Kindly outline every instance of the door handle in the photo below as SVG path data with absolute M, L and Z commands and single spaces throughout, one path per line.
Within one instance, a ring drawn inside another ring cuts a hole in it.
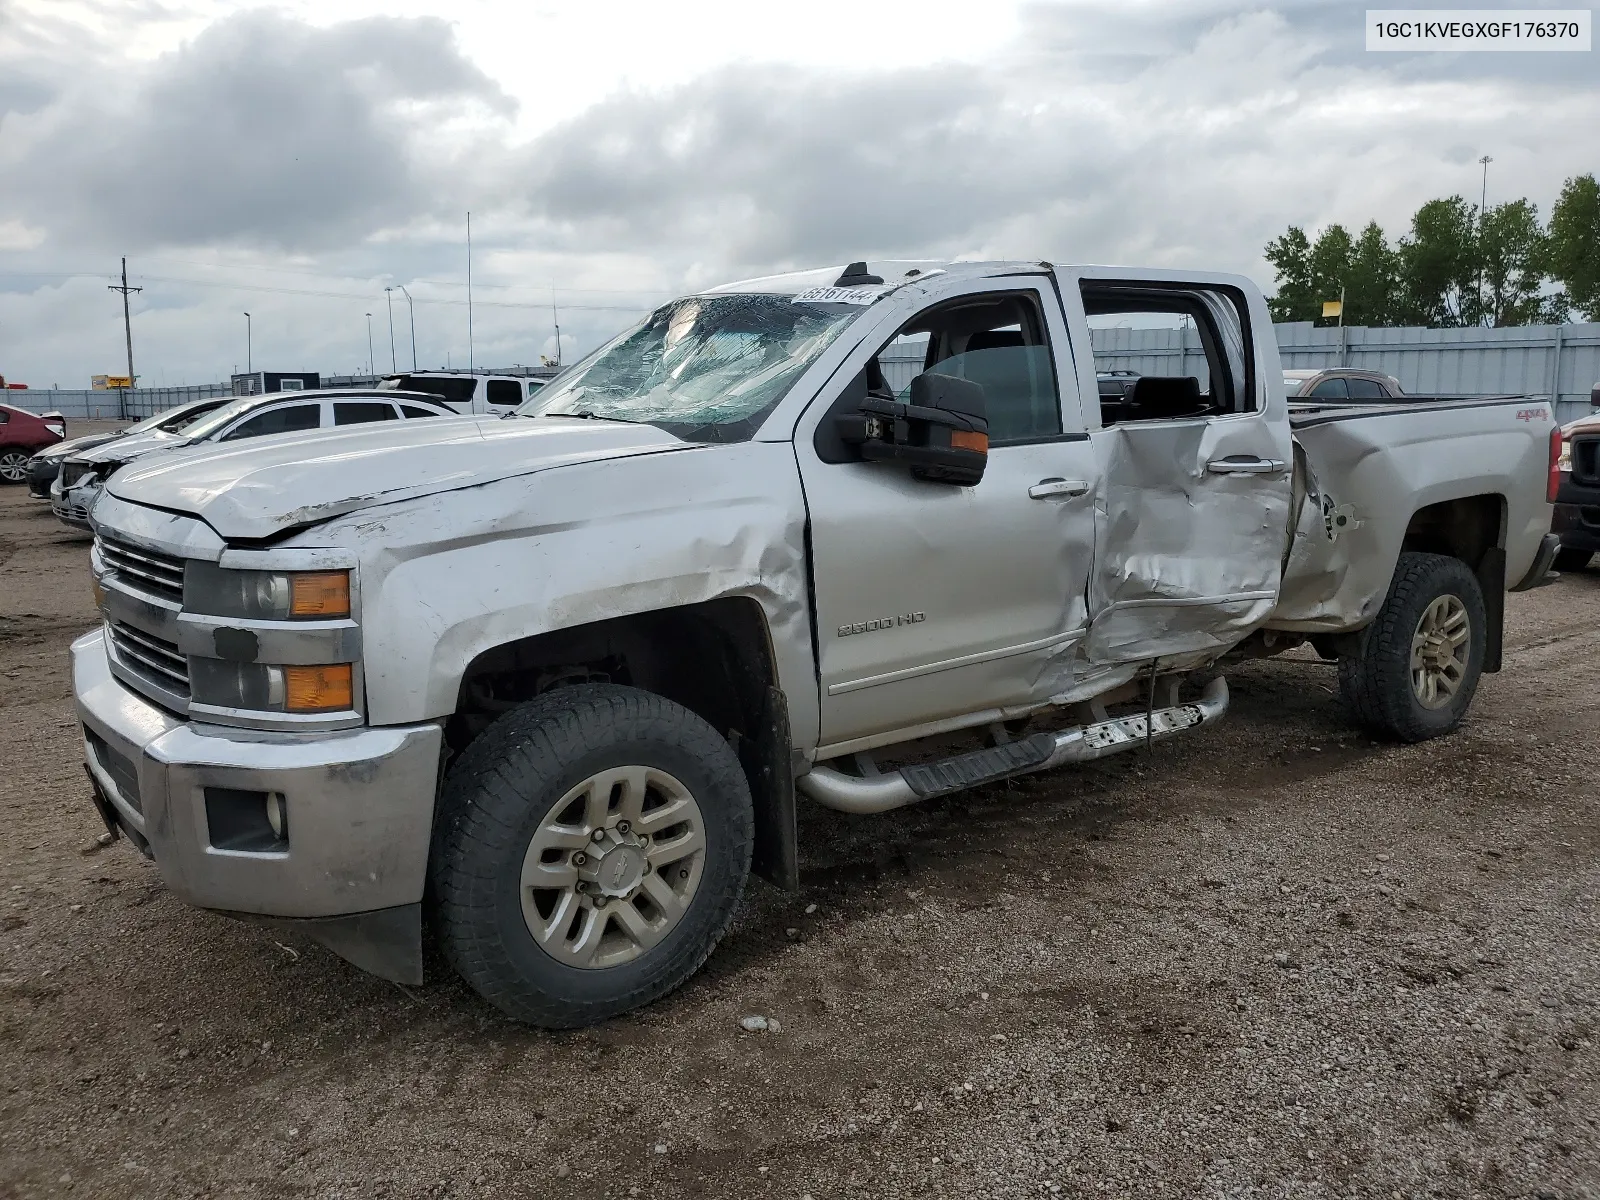
M 1283 460 L 1246 457 L 1230 457 L 1207 462 L 1208 473 L 1224 475 L 1235 474 L 1273 475 L 1282 473 L 1286 468 L 1286 464 Z
M 1087 481 L 1056 478 L 1048 478 L 1030 487 L 1028 493 L 1031 498 L 1044 499 L 1060 496 L 1073 497 L 1085 495 L 1091 490 L 1091 484 Z

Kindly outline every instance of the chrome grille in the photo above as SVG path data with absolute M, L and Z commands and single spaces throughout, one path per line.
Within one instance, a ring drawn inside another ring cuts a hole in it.
M 133 546 L 127 543 L 107 538 L 102 535 L 97 540 L 100 557 L 106 568 L 120 575 L 128 586 L 180 603 L 183 597 L 184 559 Z
M 111 641 L 117 656 L 124 666 L 147 679 L 158 688 L 187 700 L 190 690 L 188 663 L 176 644 L 120 622 L 111 621 L 108 625 Z

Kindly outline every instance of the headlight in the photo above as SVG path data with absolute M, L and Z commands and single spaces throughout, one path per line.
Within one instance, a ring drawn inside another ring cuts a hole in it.
M 184 588 L 184 606 L 189 612 L 248 620 L 334 619 L 350 616 L 349 571 L 279 572 L 223 569 L 208 563 L 191 561 L 187 566 Z
M 307 713 L 346 711 L 353 708 L 353 669 L 351 664 L 288 666 L 233 662 L 204 658 L 190 658 L 191 696 L 196 703 L 219 707 L 270 712 Z

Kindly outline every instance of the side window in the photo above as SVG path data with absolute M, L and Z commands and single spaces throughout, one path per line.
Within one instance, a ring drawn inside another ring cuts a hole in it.
M 401 409 L 405 418 L 428 418 L 442 416 L 438 412 L 415 405 L 402 405 Z
M 991 445 L 1033 441 L 1061 434 L 1062 430 L 1057 382 L 1042 310 L 1036 293 L 1020 291 L 963 297 L 917 315 L 872 361 L 868 369 L 868 392 L 905 399 L 913 377 L 921 373 L 949 375 L 978 383 L 984 388 Z
M 1230 288 L 1113 281 L 1085 281 L 1081 291 L 1091 333 L 1103 427 L 1137 421 L 1195 419 L 1254 411 L 1257 407 L 1249 325 L 1244 298 Z
M 490 405 L 513 406 L 521 404 L 524 398 L 522 387 L 517 381 L 508 379 L 492 379 L 487 382 L 487 400 Z
M 545 385 L 545 380 L 529 378 L 526 383 L 528 399 L 531 399 L 540 392 Z
M 320 424 L 320 404 L 300 404 L 270 409 L 248 418 L 223 435 L 219 440 L 234 440 L 318 428 Z
M 0 407 L 0 424 L 6 424 L 9 420 L 9 413 L 4 409 Z
M 1347 380 L 1349 394 L 1352 398 L 1369 399 L 1378 399 L 1387 398 L 1388 394 L 1385 388 L 1378 381 L 1369 379 L 1352 377 Z
M 1335 377 L 1322 380 L 1310 391 L 1310 398 L 1332 398 L 1345 399 L 1350 397 L 1351 390 L 1346 379 L 1342 377 Z
M 339 426 L 396 419 L 394 407 L 388 401 L 373 401 L 351 402 L 347 401 L 334 403 L 335 416 L 334 425 Z

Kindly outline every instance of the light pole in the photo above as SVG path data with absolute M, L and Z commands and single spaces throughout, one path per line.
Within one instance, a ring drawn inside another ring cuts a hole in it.
M 412 369 L 414 373 L 417 369 L 417 358 L 414 313 L 414 304 L 406 288 L 402 285 L 397 285 L 407 300 L 410 319 L 411 347 L 413 364 Z
M 368 368 L 367 372 L 369 376 L 374 374 L 374 366 L 373 339 L 371 325 L 372 313 L 366 313 L 367 329 L 369 345 L 369 358 L 367 366 Z
M 1478 300 L 1480 309 L 1479 320 L 1483 319 L 1483 280 L 1484 268 L 1483 225 L 1486 209 L 1487 167 L 1493 160 L 1491 156 L 1485 155 L 1478 160 L 1482 168 L 1482 181 L 1478 219 L 1478 243 L 1479 271 L 1477 285 Z
M 393 286 L 384 286 L 388 310 L 389 332 L 391 347 L 391 371 L 397 373 L 398 369 L 396 361 L 394 335 L 392 303 Z
M 250 312 L 244 312 L 247 324 L 247 374 L 253 373 L 253 344 L 252 321 Z

